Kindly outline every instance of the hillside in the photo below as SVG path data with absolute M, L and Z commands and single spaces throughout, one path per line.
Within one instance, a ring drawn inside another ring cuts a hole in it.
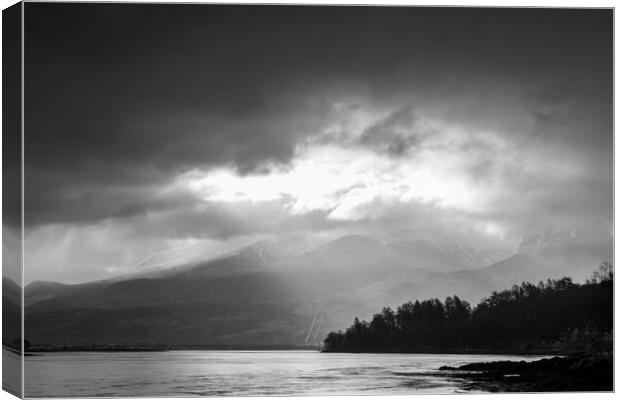
M 475 302 L 490 291 L 528 280 L 563 276 L 560 271 L 572 271 L 577 278 L 602 261 L 611 258 L 611 241 L 557 243 L 553 247 L 518 253 L 500 262 L 472 269 L 472 251 L 464 252 L 426 242 L 385 243 L 372 237 L 355 235 L 340 238 L 309 249 L 298 250 L 278 249 L 267 243 L 245 247 L 218 257 L 194 260 L 190 263 L 148 270 L 108 280 L 72 285 L 49 282 L 33 282 L 25 288 L 26 316 L 26 337 L 34 344 L 201 344 L 205 345 L 220 344 L 268 345 L 277 344 L 318 344 L 324 335 L 350 321 L 351 316 L 369 317 L 382 304 L 395 306 L 410 299 L 454 295 Z

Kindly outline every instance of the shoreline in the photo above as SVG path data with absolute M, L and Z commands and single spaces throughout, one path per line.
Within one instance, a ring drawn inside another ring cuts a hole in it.
M 135 345 L 121 346 L 99 345 L 55 345 L 53 346 L 31 346 L 24 353 L 75 352 L 155 352 L 178 351 L 292 351 L 316 351 L 322 353 L 361 354 L 430 354 L 434 355 L 441 354 L 450 354 L 461 355 L 465 354 L 478 355 L 535 356 L 551 357 L 556 356 L 569 356 L 570 352 L 548 349 L 512 349 L 508 348 L 454 349 L 401 349 L 379 350 L 370 351 L 366 350 L 327 351 L 317 346 L 297 346 L 293 345 L 271 346 L 267 345 L 263 346 L 212 345 L 164 346 L 145 346 Z M 6 348 L 14 352 L 11 347 Z
M 421 349 L 387 349 L 369 350 L 365 349 L 361 350 L 341 350 L 337 351 L 331 350 L 319 350 L 323 353 L 365 354 L 461 354 L 484 355 L 506 355 L 525 356 L 529 355 L 534 356 L 569 356 L 573 352 L 562 350 L 540 348 L 528 349 L 500 348 L 465 348 L 435 349 L 423 348 Z
M 53 346 L 32 346 L 27 349 L 28 353 L 70 352 L 155 352 L 178 351 L 280 351 L 318 351 L 321 349 L 317 346 L 298 346 L 292 345 L 270 346 L 251 346 L 229 345 L 193 345 L 181 346 L 163 345 L 155 346 L 129 345 L 125 346 L 111 345 L 55 345 Z
M 462 379 L 461 386 L 464 390 L 482 390 L 488 392 L 552 392 L 585 391 L 608 392 L 613 391 L 613 357 L 612 353 L 590 354 L 581 353 L 563 357 L 544 358 L 536 361 L 500 361 L 472 363 L 458 367 L 440 366 L 438 375 L 445 376 L 446 373 L 457 379 Z

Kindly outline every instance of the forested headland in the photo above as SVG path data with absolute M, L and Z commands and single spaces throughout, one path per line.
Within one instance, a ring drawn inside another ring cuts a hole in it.
M 402 304 L 395 311 L 388 307 L 384 308 L 369 321 L 360 321 L 357 317 L 347 331 L 329 332 L 323 343 L 323 351 L 332 352 L 456 352 L 481 351 L 512 352 L 544 351 L 561 353 L 579 351 L 592 352 L 611 351 L 613 323 L 613 266 L 609 263 L 603 263 L 584 284 L 574 283 L 571 278 L 551 279 L 536 284 L 525 282 L 503 291 L 494 291 L 474 307 L 456 296 L 449 297 L 443 302 L 436 298 Z

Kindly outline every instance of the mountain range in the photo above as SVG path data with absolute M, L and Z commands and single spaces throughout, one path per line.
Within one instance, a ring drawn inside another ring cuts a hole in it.
M 517 251 L 510 253 L 479 249 L 453 241 L 407 241 L 385 242 L 370 236 L 352 235 L 317 244 L 276 241 L 262 241 L 226 254 L 211 256 L 200 250 L 186 256 L 181 250 L 171 254 L 161 253 L 144 261 L 128 274 L 111 279 L 78 284 L 36 281 L 25 287 L 25 337 L 34 345 L 212 345 L 216 346 L 255 345 L 317 345 L 327 332 L 348 326 L 355 316 L 368 319 L 383 305 L 397 305 L 410 300 L 457 295 L 474 304 L 494 290 L 501 290 L 522 282 L 569 276 L 582 282 L 604 261 L 612 261 L 613 249 L 611 235 L 554 235 L 552 241 L 527 237 Z

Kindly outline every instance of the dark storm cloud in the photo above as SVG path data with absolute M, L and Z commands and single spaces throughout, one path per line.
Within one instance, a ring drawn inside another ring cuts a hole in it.
M 86 224 L 109 218 L 122 218 L 132 216 L 143 216 L 147 211 L 152 212 L 194 206 L 202 200 L 194 194 L 182 189 L 162 193 L 158 186 L 145 184 L 124 184 L 110 183 L 104 184 L 100 182 L 91 185 L 87 183 L 87 177 L 82 181 L 76 181 L 74 185 L 66 184 L 59 186 L 54 184 L 54 178 L 42 180 L 36 187 L 47 192 L 47 197 L 25 196 L 25 206 L 27 210 L 27 222 L 31 224 L 42 224 L 58 222 L 66 222 Z M 54 209 L 54 214 L 49 213 L 48 209 Z
M 364 130 L 359 138 L 360 144 L 374 148 L 380 152 L 385 152 L 390 155 L 398 157 L 404 155 L 412 148 L 424 141 L 428 136 L 433 134 L 433 129 L 424 122 L 419 116 L 415 115 L 411 106 L 406 106 L 392 113 Z
M 27 3 L 26 8 L 26 158 L 27 224 L 97 220 L 110 217 L 124 217 L 194 202 L 190 195 L 171 201 L 159 199 L 155 187 L 169 183 L 177 174 L 191 169 L 230 166 L 245 174 L 262 170 L 267 164 L 287 164 L 293 156 L 296 145 L 317 132 L 334 116 L 329 104 L 316 100 L 333 91 L 346 93 L 348 87 L 364 86 L 371 97 L 393 99 L 405 92 L 424 92 L 441 99 L 463 92 L 465 86 L 482 82 L 501 87 L 504 82 L 531 82 L 547 101 L 560 101 L 575 95 L 611 104 L 612 12 L 602 10 L 489 9 L 176 5 L 56 4 Z M 397 156 L 416 144 L 417 136 L 398 128 L 403 118 L 415 123 L 417 117 L 405 108 L 365 131 L 363 141 L 380 150 Z M 547 118 L 539 109 L 531 112 L 539 123 Z M 608 132 L 601 132 L 596 140 L 608 142 Z

